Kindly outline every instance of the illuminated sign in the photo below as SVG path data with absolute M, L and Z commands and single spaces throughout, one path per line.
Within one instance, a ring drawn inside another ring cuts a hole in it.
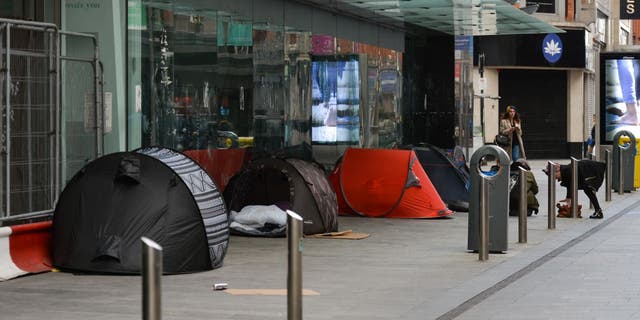
M 638 7 L 639 3 L 635 2 L 640 0 L 621 0 L 620 5 L 620 19 L 640 19 L 640 11 L 639 13 L 640 8 Z

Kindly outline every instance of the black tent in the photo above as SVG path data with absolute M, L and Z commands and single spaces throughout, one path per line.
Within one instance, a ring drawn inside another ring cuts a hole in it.
M 468 170 L 463 159 L 460 163 L 455 162 L 442 150 L 432 145 L 427 147 L 417 147 L 413 148 L 422 166 L 442 199 L 452 211 L 468 211 L 470 191 L 470 182 Z
M 239 211 L 244 207 L 250 205 L 272 205 L 276 204 L 281 207 L 286 207 L 300 215 L 304 219 L 303 228 L 303 234 L 313 234 L 338 231 L 337 212 L 337 201 L 336 196 L 324 172 L 319 165 L 314 162 L 291 158 L 287 159 L 273 157 L 252 160 L 247 167 L 233 177 L 226 188 L 224 194 L 229 210 Z
M 52 228 L 53 262 L 54 266 L 63 270 L 106 273 L 138 274 L 141 270 L 141 247 L 140 238 L 144 236 L 157 242 L 163 249 L 163 271 L 168 274 L 209 270 L 221 266 L 226 252 L 229 234 L 227 212 L 222 196 L 212 179 L 194 162 L 179 152 L 163 148 L 152 147 L 130 152 L 122 152 L 107 155 L 93 161 L 80 170 L 69 182 L 62 193 L 55 209 Z

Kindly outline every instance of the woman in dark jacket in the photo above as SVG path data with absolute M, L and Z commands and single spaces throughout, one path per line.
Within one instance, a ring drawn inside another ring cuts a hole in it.
M 606 169 L 606 164 L 601 162 L 589 160 L 581 160 L 577 162 L 578 164 L 578 168 L 577 189 L 584 192 L 594 206 L 595 212 L 588 218 L 595 219 L 603 219 L 603 213 L 598 201 L 596 194 L 604 179 L 604 173 Z M 567 195 L 565 200 L 570 206 L 571 202 L 571 182 L 571 165 L 561 165 L 554 162 L 555 170 L 555 178 L 559 181 L 561 186 L 566 187 L 567 191 Z M 544 172 L 548 174 L 547 170 Z

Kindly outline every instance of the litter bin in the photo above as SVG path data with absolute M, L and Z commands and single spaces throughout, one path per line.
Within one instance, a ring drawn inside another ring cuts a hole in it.
M 617 193 L 620 182 L 620 165 L 622 165 L 623 191 L 625 192 L 634 190 L 634 165 L 636 153 L 636 147 L 635 143 L 631 143 L 631 141 L 635 141 L 635 137 L 630 131 L 621 130 L 614 135 L 612 145 L 613 158 L 612 169 L 612 187 Z M 619 157 L 622 157 L 622 161 L 619 161 Z
M 501 148 L 494 145 L 486 145 L 481 147 L 472 155 L 470 163 L 470 173 L 471 179 L 468 230 L 468 250 L 473 251 L 478 251 L 480 247 L 479 239 L 480 211 L 481 200 L 480 199 L 480 184 L 483 177 L 487 180 L 487 192 L 489 216 L 488 223 L 489 227 L 488 244 L 490 252 L 503 252 L 507 250 L 508 246 L 508 221 L 509 197 L 510 159 L 506 152 Z M 488 171 L 482 169 L 483 164 L 489 161 L 496 161 L 496 165 L 491 167 Z
M 639 153 L 640 147 L 640 138 L 636 138 L 635 140 L 635 144 L 636 150 L 634 160 L 634 182 L 633 187 L 636 188 L 640 187 L 640 151 Z M 631 139 L 627 136 L 623 136 L 621 137 L 620 138 L 620 143 L 625 144 L 630 143 Z

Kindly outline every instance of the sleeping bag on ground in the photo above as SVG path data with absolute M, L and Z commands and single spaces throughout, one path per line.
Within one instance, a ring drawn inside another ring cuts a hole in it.
M 252 160 L 248 166 L 231 179 L 224 192 L 224 196 L 230 210 L 240 213 L 244 207 L 253 205 L 266 206 L 275 205 L 283 211 L 289 209 L 303 217 L 303 233 L 307 235 L 337 231 L 338 227 L 336 197 L 327 178 L 323 169 L 314 162 L 291 158 L 284 158 L 264 158 Z M 247 232 L 236 228 L 235 223 L 232 232 L 247 235 L 258 235 L 253 232 Z M 274 232 L 264 236 L 285 236 L 283 231 L 274 230 Z M 264 226 L 263 231 L 274 226 Z

